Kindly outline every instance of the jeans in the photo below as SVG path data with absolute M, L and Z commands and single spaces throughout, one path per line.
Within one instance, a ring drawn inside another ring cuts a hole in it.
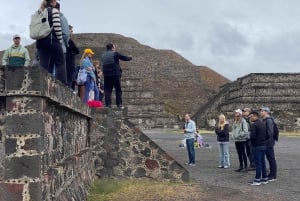
M 186 143 L 188 154 L 189 162 L 187 163 L 191 164 L 195 164 L 195 157 L 194 142 L 194 138 L 190 139 L 186 139 Z
M 219 146 L 219 165 L 224 166 L 222 167 L 227 166 L 229 167 L 230 166 L 229 153 L 229 142 L 218 142 Z
M 263 178 L 267 178 L 267 172 L 265 160 L 266 150 L 266 146 L 253 146 L 252 149 L 254 157 L 256 170 L 255 180 L 261 180 Z
M 93 90 L 94 92 L 94 100 L 98 101 L 99 99 L 99 91 L 97 86 L 95 82 L 92 77 L 88 76 L 87 75 L 87 80 L 85 84 L 85 91 L 84 98 L 84 102 L 87 103 L 89 99 L 89 94 L 90 90 Z
M 111 96 L 113 88 L 115 88 L 116 100 L 116 105 L 121 105 L 122 103 L 122 97 L 121 82 L 120 75 L 116 75 L 114 76 L 104 76 L 104 87 L 105 101 L 105 105 L 107 106 L 111 105 Z
M 268 177 L 273 178 L 277 178 L 277 165 L 275 157 L 274 148 L 274 146 L 267 146 L 266 151 L 266 157 L 269 163 L 270 172 L 269 173 Z
M 238 141 L 236 142 L 235 143 L 236 149 L 238 154 L 240 166 L 240 168 L 247 168 L 247 158 L 245 150 L 245 147 L 246 141 Z

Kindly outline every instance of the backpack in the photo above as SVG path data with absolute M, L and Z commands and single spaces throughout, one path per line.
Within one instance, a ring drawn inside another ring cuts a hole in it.
M 274 132 L 273 136 L 274 140 L 278 141 L 279 137 L 279 131 L 278 126 L 272 117 L 274 128 Z
M 32 13 L 31 20 L 29 29 L 30 33 L 30 37 L 35 40 L 38 40 L 44 38 L 50 34 L 52 30 L 52 26 L 51 26 L 48 18 L 49 12 L 51 17 L 52 17 L 51 12 L 52 11 L 51 8 L 46 8 L 43 10 L 40 9 L 33 14 Z
M 88 74 L 85 68 L 84 69 L 83 67 L 79 69 L 77 78 L 76 83 L 77 81 L 77 85 L 84 85 L 87 80 L 87 76 Z
M 274 131 L 273 135 L 273 139 L 276 141 L 278 141 L 279 137 L 279 131 L 278 126 L 273 118 L 269 118 L 272 120 L 273 124 L 273 131 Z

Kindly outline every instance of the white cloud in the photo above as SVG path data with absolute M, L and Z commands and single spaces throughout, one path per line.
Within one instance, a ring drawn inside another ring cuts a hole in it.
M 173 49 L 196 65 L 205 65 L 233 80 L 252 72 L 284 72 L 288 70 L 298 72 L 300 49 L 298 33 L 300 33 L 300 1 L 294 0 L 263 0 L 228 0 L 224 1 L 214 0 L 209 1 L 201 0 L 142 0 L 111 1 L 103 0 L 61 0 L 61 10 L 68 19 L 69 23 L 74 25 L 74 31 L 78 33 L 117 33 L 134 38 L 144 44 L 160 49 Z M 32 42 L 29 37 L 28 27 L 31 14 L 40 6 L 41 0 L 22 1 L 18 0 L 12 0 L 1 5 L 0 28 L 0 49 L 6 49 L 12 42 L 12 35 L 16 33 L 22 34 L 22 44 L 28 44 Z

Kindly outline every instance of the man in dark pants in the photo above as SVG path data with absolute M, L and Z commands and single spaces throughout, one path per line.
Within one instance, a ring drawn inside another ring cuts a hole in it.
M 195 166 L 195 154 L 194 145 L 195 139 L 196 127 L 195 123 L 191 118 L 189 113 L 187 113 L 186 115 L 185 113 L 185 118 L 184 133 L 186 141 L 186 143 L 188 154 L 189 161 L 185 164 L 191 166 Z
M 246 141 L 246 152 L 250 165 L 251 166 L 247 169 L 250 170 L 248 171 L 255 170 L 255 166 L 254 157 L 252 150 L 252 144 L 249 136 Z M 248 125 L 248 129 L 250 132 L 250 124 L 251 126 L 250 118 L 247 116 L 251 113 L 251 109 L 249 108 L 245 108 L 242 110 L 242 114 Z
M 68 86 L 72 89 L 74 90 L 75 88 L 75 84 L 73 74 L 74 76 L 76 66 L 75 63 L 75 55 L 79 54 L 79 50 L 78 48 L 72 39 L 73 27 L 74 26 L 69 25 L 70 33 L 71 33 L 70 38 L 68 42 L 68 45 L 66 55 L 66 60 L 67 78 Z
M 263 184 L 267 184 L 268 183 L 267 172 L 265 161 L 266 149 L 266 144 L 268 140 L 265 123 L 258 119 L 259 114 L 255 111 L 254 111 L 249 114 L 249 118 L 250 118 L 252 123 L 251 125 L 250 132 L 251 130 L 250 136 L 252 147 L 252 152 L 254 156 L 256 171 L 255 179 L 247 184 L 251 185 L 256 186 Z
M 268 177 L 268 181 L 276 181 L 277 179 L 277 165 L 274 151 L 275 141 L 273 137 L 274 133 L 274 125 L 273 121 L 274 121 L 270 115 L 270 109 L 267 107 L 263 107 L 260 109 L 260 113 L 263 118 L 263 122 L 265 123 L 266 127 L 267 134 L 269 137 L 267 144 L 266 156 L 269 163 L 270 172 L 269 173 Z
M 110 43 L 110 44 L 106 45 L 106 50 L 103 54 L 101 59 L 103 67 L 104 83 L 105 103 L 106 107 L 111 107 L 111 96 L 113 88 L 115 88 L 116 99 L 116 103 L 117 107 L 122 108 L 123 108 L 122 104 L 122 100 L 121 79 L 121 70 L 119 62 L 119 60 L 126 61 L 128 61 L 132 60 L 132 56 L 125 56 L 117 52 L 114 44 Z

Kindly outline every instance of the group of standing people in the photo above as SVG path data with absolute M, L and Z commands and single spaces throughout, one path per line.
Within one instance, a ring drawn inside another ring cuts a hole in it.
M 79 50 L 72 39 L 73 27 L 68 24 L 68 20 L 60 11 L 60 4 L 55 0 L 43 0 L 40 7 L 41 12 L 47 9 L 48 15 L 48 21 L 52 30 L 49 35 L 40 39 L 36 40 L 36 57 L 33 65 L 39 65 L 52 75 L 57 79 L 74 91 L 76 83 L 74 79 L 76 66 L 75 61 L 75 55 L 79 54 Z M 119 61 L 128 61 L 132 60 L 132 56 L 125 56 L 116 51 L 116 47 L 113 43 L 106 44 L 106 50 L 100 59 L 92 60 L 94 52 L 91 48 L 84 49 L 80 62 L 80 68 L 86 69 L 87 77 L 85 83 L 79 86 L 78 87 L 78 94 L 82 100 L 86 103 L 90 100 L 102 101 L 103 95 L 105 98 L 105 107 L 111 107 L 111 96 L 114 87 L 116 96 L 116 104 L 118 108 L 123 108 L 121 81 L 122 70 Z M 2 65 L 19 66 L 30 66 L 30 58 L 28 50 L 20 44 L 21 38 L 19 35 L 13 35 L 13 45 L 5 51 L 2 60 Z M 100 65 L 100 64 L 102 64 L 102 71 Z
M 234 111 L 234 120 L 231 132 L 229 132 L 229 124 L 222 113 L 219 117 L 218 125 L 216 128 L 215 132 L 217 136 L 217 140 L 219 145 L 219 168 L 230 168 L 229 151 L 229 141 L 230 135 L 234 141 L 239 161 L 239 168 L 234 171 L 246 173 L 249 170 L 255 170 L 256 172 L 255 179 L 248 184 L 253 185 L 257 185 L 266 184 L 270 181 L 275 181 L 277 178 L 277 167 L 274 150 L 275 141 L 274 137 L 274 119 L 270 115 L 270 109 L 267 107 L 263 107 L 258 111 L 251 111 L 248 107 L 242 110 L 238 109 Z M 266 167 L 265 158 L 267 158 L 269 165 L 269 174 Z M 248 167 L 248 159 L 250 163 Z

